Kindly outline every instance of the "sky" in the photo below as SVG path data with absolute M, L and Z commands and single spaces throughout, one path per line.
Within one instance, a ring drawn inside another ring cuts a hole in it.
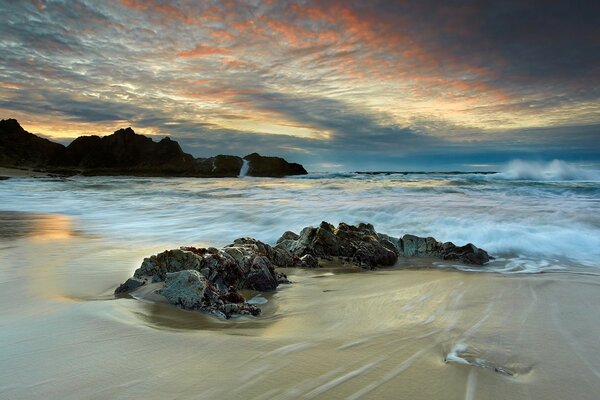
M 105 135 L 125 126 L 157 139 L 168 135 L 180 142 L 184 150 L 198 157 L 219 154 L 245 155 L 254 152 L 281 156 L 304 165 L 311 171 L 359 170 L 451 169 L 455 170 L 492 169 L 512 159 L 550 160 L 559 159 L 582 163 L 600 163 L 600 1 L 455 1 L 249 0 L 243 1 L 79 0 L 0 0 L 0 118 L 16 118 L 26 130 L 66 143 L 79 135 Z

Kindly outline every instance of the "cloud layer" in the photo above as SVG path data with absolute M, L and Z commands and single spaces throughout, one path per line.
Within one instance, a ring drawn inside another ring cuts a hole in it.
M 283 155 L 317 169 L 391 168 L 455 165 L 505 160 L 514 156 L 555 157 L 596 161 L 600 160 L 600 5 L 596 2 L 546 1 L 308 1 L 186 1 L 130 0 L 99 2 L 89 0 L 0 2 L 3 21 L 0 27 L 0 114 L 20 119 L 27 129 L 59 139 L 90 133 L 105 134 L 127 124 L 149 135 L 173 135 L 194 155 L 258 152 Z

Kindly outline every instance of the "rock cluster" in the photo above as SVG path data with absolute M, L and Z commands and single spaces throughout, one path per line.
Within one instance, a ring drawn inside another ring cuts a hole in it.
M 164 286 L 157 293 L 163 295 L 170 303 L 185 309 L 205 311 L 214 314 L 221 315 L 227 318 L 235 314 L 246 314 L 257 315 L 261 310 L 249 304 L 238 290 L 245 289 L 260 291 L 274 291 L 280 283 L 289 283 L 285 274 L 275 271 L 275 266 L 271 260 L 275 260 L 280 251 L 276 251 L 268 245 L 250 238 L 239 238 L 232 244 L 221 249 L 185 247 L 173 250 L 168 250 L 145 259 L 132 277 L 115 290 L 115 294 L 126 293 L 148 284 L 164 282 Z M 183 286 L 190 286 L 185 290 Z
M 320 260 L 340 259 L 366 269 L 394 265 L 400 257 L 432 257 L 478 265 L 483 265 L 491 259 L 488 253 L 470 244 L 459 247 L 450 242 L 442 243 L 430 237 L 426 238 L 409 235 L 397 238 L 376 232 L 371 224 L 359 224 L 355 226 L 342 223 L 336 227 L 323 221 L 318 227 L 306 227 L 298 234 L 288 231 L 279 238 L 275 247 L 254 239 L 245 237 L 237 239 L 231 244 L 220 249 L 187 247 L 163 252 L 145 259 L 132 277 L 115 290 L 115 294 L 127 293 L 149 284 L 164 284 L 157 292 L 170 303 L 184 309 L 202 311 L 228 318 L 234 315 L 258 315 L 261 311 L 255 306 L 247 303 L 240 290 L 273 291 L 282 283 L 289 283 L 286 275 L 275 269 L 288 267 L 318 268 Z
M 276 248 L 282 248 L 287 250 L 295 257 L 302 257 L 308 255 L 330 260 L 334 257 L 341 257 L 364 268 L 374 268 L 378 266 L 389 266 L 394 265 L 399 257 L 433 257 L 470 264 L 482 265 L 488 262 L 490 258 L 487 252 L 471 244 L 459 247 L 450 242 L 442 243 L 431 237 L 423 238 L 408 234 L 398 238 L 378 233 L 371 224 L 360 224 L 356 226 L 340 223 L 337 228 L 326 222 L 322 222 L 318 228 L 306 227 L 298 235 L 292 232 L 286 232 L 277 242 Z

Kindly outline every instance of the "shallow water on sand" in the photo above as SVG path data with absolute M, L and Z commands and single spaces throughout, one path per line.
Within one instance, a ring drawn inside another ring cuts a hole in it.
M 114 299 L 111 292 L 138 267 L 143 257 L 181 244 L 168 241 L 161 243 L 108 239 L 97 232 L 86 232 L 74 218 L 63 215 L 0 212 L 0 399 L 113 399 L 117 398 L 242 399 L 597 399 L 600 392 L 600 344 L 598 340 L 600 277 L 563 272 L 528 275 L 478 274 L 432 268 L 429 260 L 414 260 L 392 269 L 359 272 L 328 269 L 287 271 L 294 284 L 283 286 L 277 292 L 264 294 L 263 316 L 223 321 L 208 316 L 126 298 Z

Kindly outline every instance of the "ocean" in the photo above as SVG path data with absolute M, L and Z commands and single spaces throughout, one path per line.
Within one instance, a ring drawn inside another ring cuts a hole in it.
M 282 233 L 288 230 L 298 232 L 307 225 L 317 226 L 323 220 L 333 224 L 369 222 L 380 232 L 399 237 L 408 233 L 463 245 L 469 242 L 485 249 L 497 257 L 484 271 L 511 273 L 525 273 L 573 270 L 599 274 L 600 244 L 600 172 L 578 169 L 563 163 L 539 164 L 516 163 L 500 173 L 388 172 L 350 173 L 326 173 L 280 179 L 263 178 L 223 179 L 112 177 L 78 177 L 59 179 L 14 179 L 3 182 L 0 192 L 1 210 L 58 214 L 73 218 L 74 229 L 134 243 L 170 244 L 174 246 L 205 244 L 223 246 L 242 236 L 249 236 L 273 244 Z
M 0 399 L 70 398 L 309 399 L 409 398 L 414 399 L 596 399 L 600 389 L 600 347 L 597 336 L 600 321 L 600 172 L 557 162 L 542 164 L 514 162 L 498 173 L 422 172 L 319 173 L 278 179 L 245 177 L 224 179 L 117 177 L 17 178 L 0 181 L 0 380 Z M 245 235 L 273 244 L 282 233 L 322 222 L 372 223 L 377 231 L 398 237 L 408 233 L 462 245 L 471 242 L 497 258 L 482 268 L 426 259 L 406 259 L 396 267 L 362 272 L 324 268 L 313 270 L 286 269 L 293 284 L 281 286 L 275 293 L 244 293 L 263 305 L 263 315 L 228 321 L 130 298 L 113 298 L 113 289 L 131 275 L 145 256 L 184 245 L 221 247 Z

